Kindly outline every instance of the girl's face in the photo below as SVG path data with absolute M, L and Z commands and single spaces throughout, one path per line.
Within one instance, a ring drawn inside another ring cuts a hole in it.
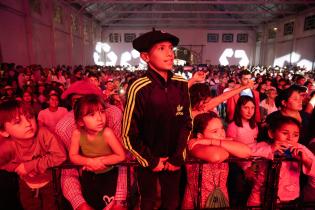
M 294 143 L 298 142 L 299 136 L 300 131 L 298 126 L 292 123 L 283 124 L 281 128 L 276 130 L 275 132 L 271 133 L 271 135 L 275 142 L 276 141 L 281 141 L 294 142 Z
M 246 120 L 250 120 L 253 116 L 255 111 L 255 106 L 252 101 L 248 101 L 247 103 L 241 106 L 241 113 L 242 119 Z
M 213 118 L 208 122 L 207 126 L 203 132 L 200 136 L 202 138 L 209 138 L 220 139 L 225 138 L 225 131 L 222 123 L 220 119 L 218 118 Z
M 99 105 L 99 109 L 91 113 L 89 113 L 82 118 L 83 123 L 85 128 L 90 131 L 93 132 L 97 132 L 102 131 L 105 126 L 106 121 L 105 110 L 105 109 L 100 106 Z
M 287 101 L 284 101 L 285 109 L 291 110 L 294 111 L 298 111 L 302 110 L 302 98 L 298 92 L 296 91 L 294 91 L 290 97 L 289 97 Z

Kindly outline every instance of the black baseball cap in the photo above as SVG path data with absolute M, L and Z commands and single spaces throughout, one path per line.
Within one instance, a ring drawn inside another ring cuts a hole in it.
M 171 34 L 159 30 L 155 30 L 153 27 L 153 30 L 149 32 L 145 33 L 133 40 L 133 48 L 140 52 L 147 52 L 151 49 L 153 45 L 158 43 L 160 42 L 167 41 L 171 42 L 173 46 L 177 46 L 179 42 L 179 38 Z

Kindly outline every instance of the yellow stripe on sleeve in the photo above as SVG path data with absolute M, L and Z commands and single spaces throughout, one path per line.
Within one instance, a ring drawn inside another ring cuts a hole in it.
M 129 139 L 128 134 L 130 128 L 130 124 L 135 104 L 135 99 L 138 91 L 145 86 L 151 83 L 151 81 L 147 78 L 142 78 L 138 80 L 132 85 L 128 94 L 128 104 L 126 105 L 123 122 L 124 120 L 123 127 L 123 142 L 125 146 L 137 159 L 142 166 L 146 167 L 149 165 L 147 161 L 133 149 Z

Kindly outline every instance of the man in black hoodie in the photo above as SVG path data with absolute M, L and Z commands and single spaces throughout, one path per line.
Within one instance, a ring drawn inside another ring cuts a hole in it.
M 173 67 L 174 56 L 173 47 L 177 45 L 179 40 L 175 35 L 154 30 L 142 35 L 133 41 L 133 47 L 140 52 L 140 56 L 148 65 L 147 73 L 142 77 L 133 82 L 128 91 L 128 96 L 123 119 L 123 142 L 125 146 L 135 157 L 141 165 L 138 169 L 138 181 L 141 198 L 141 210 L 153 210 L 155 203 L 157 181 L 158 179 L 161 186 L 161 209 L 166 209 L 173 210 L 177 208 L 179 203 L 179 197 L 180 167 L 184 162 L 186 153 L 185 149 L 190 133 L 192 125 L 192 120 L 190 114 L 190 103 L 188 91 L 188 82 L 180 76 L 174 75 L 171 71 Z

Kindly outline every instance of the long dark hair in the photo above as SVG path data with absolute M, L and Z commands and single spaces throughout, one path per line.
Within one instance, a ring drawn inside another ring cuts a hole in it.
M 248 102 L 250 101 L 251 102 L 256 106 L 253 98 L 249 96 L 247 96 L 243 95 L 245 96 L 240 96 L 240 97 L 237 102 L 234 114 L 233 119 L 235 123 L 238 127 L 243 127 L 242 121 L 241 108 L 244 105 Z M 256 116 L 256 108 L 253 115 L 249 120 L 249 125 L 251 129 L 254 129 L 256 126 L 255 118 Z
M 202 100 L 206 100 L 209 97 L 211 97 L 211 93 L 209 85 L 206 83 L 196 83 L 189 88 L 189 92 L 190 96 L 191 106 L 193 109 L 197 107 Z

